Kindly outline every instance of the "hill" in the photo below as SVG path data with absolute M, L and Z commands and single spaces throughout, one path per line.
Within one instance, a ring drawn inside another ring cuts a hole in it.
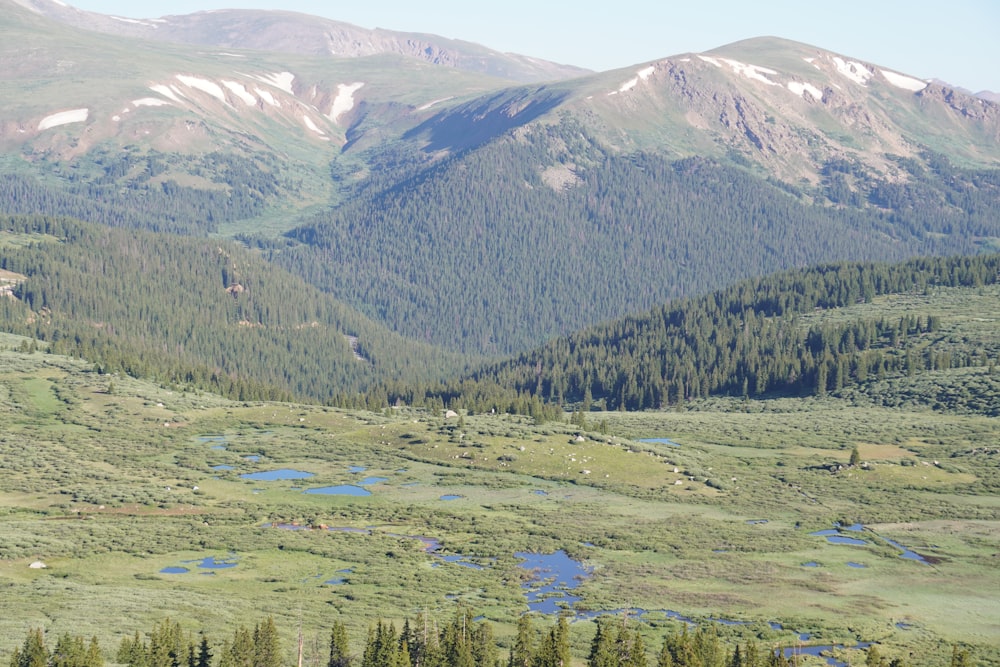
M 570 78 L 587 74 L 589 70 L 517 54 L 501 53 L 482 45 L 433 35 L 377 29 L 370 30 L 342 22 L 295 12 L 233 9 L 208 11 L 154 18 L 129 18 L 88 12 L 54 0 L 12 0 L 33 11 L 61 23 L 116 36 L 227 49 L 250 50 L 324 57 L 328 59 L 355 58 L 385 54 L 401 55 L 441 67 L 453 68 L 520 82 L 544 81 Z
M 463 359 L 399 337 L 295 277 L 271 266 L 232 241 L 187 238 L 99 226 L 66 219 L 15 216 L 0 219 L 0 268 L 19 276 L 10 297 L 0 299 L 0 318 L 6 330 L 45 340 L 53 351 L 73 354 L 95 363 L 102 373 L 121 373 L 159 381 L 181 390 L 201 388 L 244 399 L 297 398 L 353 404 L 361 393 L 395 381 L 428 382 L 452 375 L 463 366 Z
M 682 406 L 693 399 L 719 395 L 761 398 L 786 395 L 802 396 L 844 392 L 862 400 L 897 405 L 903 394 L 923 405 L 965 410 L 993 416 L 1000 415 L 1000 386 L 996 370 L 1000 346 L 992 328 L 1000 269 L 999 255 L 937 259 L 923 258 L 900 264 L 842 264 L 822 266 L 744 281 L 705 296 L 655 308 L 649 312 L 589 328 L 475 373 L 471 378 L 482 385 L 463 394 L 471 400 L 498 390 L 533 396 L 562 405 L 575 404 L 585 413 L 595 408 L 629 410 Z M 981 369 L 965 388 L 901 389 L 894 381 L 959 368 Z

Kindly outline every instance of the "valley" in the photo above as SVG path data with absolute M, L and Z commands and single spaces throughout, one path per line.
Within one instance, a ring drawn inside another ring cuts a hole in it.
M 1000 107 L 994 100 L 817 46 L 765 36 L 598 73 L 429 34 L 374 30 L 287 11 L 224 10 L 138 21 L 80 11 L 58 0 L 0 0 L 0 658 L 16 667 L 498 667 L 841 667 L 1000 667 L 1000 474 L 997 420 L 1000 416 Z
M 955 642 L 971 648 L 979 664 L 993 664 L 997 609 L 992 590 L 997 533 L 995 418 L 863 405 L 842 398 L 696 402 L 679 411 L 587 413 L 584 427 L 565 420 L 536 424 L 518 415 L 458 414 L 403 408 L 358 412 L 296 404 L 231 402 L 199 391 L 175 391 L 123 376 L 100 376 L 84 363 L 50 354 L 20 352 L 18 338 L 4 338 L 2 465 L 6 473 L 2 531 L 4 650 L 10 650 L 29 626 L 96 635 L 106 647 L 170 614 L 192 632 L 203 629 L 216 640 L 250 617 L 273 615 L 289 647 L 299 623 L 320 642 L 334 620 L 345 623 L 356 644 L 374 620 L 412 618 L 423 609 L 445 620 L 462 607 L 494 623 L 505 647 L 519 614 L 530 609 L 519 553 L 542 555 L 564 552 L 581 563 L 585 576 L 566 580 L 574 595 L 545 608 L 571 611 L 575 653 L 583 653 L 595 613 L 640 609 L 648 645 L 657 646 L 665 629 L 725 620 L 718 630 L 725 640 L 796 645 L 796 633 L 810 633 L 808 644 L 878 642 L 883 655 L 910 655 L 914 664 L 941 664 Z M 824 537 L 839 523 L 854 542 L 839 544 Z M 341 496 L 308 492 L 342 484 Z M 863 465 L 847 465 L 855 446 Z M 46 570 L 27 567 L 40 559 Z

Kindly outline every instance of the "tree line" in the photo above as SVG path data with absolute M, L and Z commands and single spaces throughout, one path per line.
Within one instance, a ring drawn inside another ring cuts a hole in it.
M 754 397 L 777 394 L 820 395 L 888 376 L 967 366 L 990 366 L 1000 357 L 996 342 L 936 345 L 940 317 L 914 312 L 898 317 L 875 315 L 808 325 L 802 321 L 806 315 L 865 302 L 885 294 L 920 293 L 943 286 L 972 288 L 995 284 L 1000 278 L 1000 254 L 921 259 L 898 264 L 868 263 L 831 264 L 747 280 L 705 296 L 664 305 L 646 313 L 594 326 L 504 361 L 484 366 L 459 381 L 429 389 L 429 395 L 452 407 L 476 411 L 504 409 L 545 417 L 542 405 L 581 406 L 583 410 L 660 408 L 714 395 Z M 399 398 L 419 403 L 423 397 L 402 390 Z
M 324 667 L 567 667 L 575 661 L 571 648 L 571 626 L 565 613 L 539 627 L 531 614 L 520 615 L 505 655 L 489 621 L 475 618 L 469 609 L 458 609 L 450 621 L 440 624 L 426 613 L 405 621 L 398 631 L 394 623 L 379 619 L 369 626 L 363 648 L 356 652 L 351 649 L 346 627 L 340 620 L 332 624 Z M 603 616 L 594 620 L 596 627 L 585 662 L 587 667 L 794 667 L 795 647 L 760 646 L 755 639 L 726 644 L 713 625 L 692 629 L 684 622 L 679 629 L 667 629 L 659 645 L 650 650 L 646 644 L 650 629 L 625 617 Z M 220 643 L 212 644 L 203 631 L 196 636 L 184 631 L 176 620 L 166 619 L 156 623 L 150 632 L 123 637 L 114 656 L 114 662 L 131 667 L 280 667 L 289 663 L 287 651 L 273 618 L 268 617 L 251 627 L 241 626 Z M 95 637 L 88 641 L 68 633 L 60 636 L 52 650 L 47 647 L 42 629 L 32 629 L 11 656 L 10 667 L 104 667 L 105 657 Z M 866 648 L 865 667 L 909 667 L 912 655 L 889 657 L 874 643 Z M 954 646 L 948 667 L 972 667 L 968 650 Z

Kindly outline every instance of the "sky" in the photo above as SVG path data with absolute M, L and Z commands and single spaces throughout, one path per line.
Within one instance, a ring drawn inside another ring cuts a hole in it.
M 977 93 L 985 89 L 1000 93 L 1000 0 L 683 0 L 563 0 L 509 0 L 485 2 L 478 0 L 355 0 L 343 3 L 325 0 L 65 0 L 80 9 L 133 18 L 148 18 L 219 8 L 283 9 L 308 13 L 365 27 L 429 33 L 479 43 L 499 51 L 512 52 L 600 71 L 630 66 L 685 52 L 701 52 L 746 38 L 771 35 L 799 41 L 924 79 L 936 78 Z

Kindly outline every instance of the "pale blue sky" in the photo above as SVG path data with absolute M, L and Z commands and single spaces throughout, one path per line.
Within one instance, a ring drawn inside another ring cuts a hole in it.
M 702 51 L 750 37 L 773 35 L 804 42 L 922 78 L 939 78 L 975 92 L 985 89 L 1000 92 L 1000 0 L 714 0 L 632 0 L 556 2 L 549 0 L 506 0 L 481 3 L 477 0 L 357 0 L 342 3 L 304 0 L 66 0 L 81 9 L 134 18 L 150 18 L 216 8 L 284 9 L 318 15 L 364 27 L 424 32 L 481 43 L 492 48 L 603 71 L 690 51 Z

